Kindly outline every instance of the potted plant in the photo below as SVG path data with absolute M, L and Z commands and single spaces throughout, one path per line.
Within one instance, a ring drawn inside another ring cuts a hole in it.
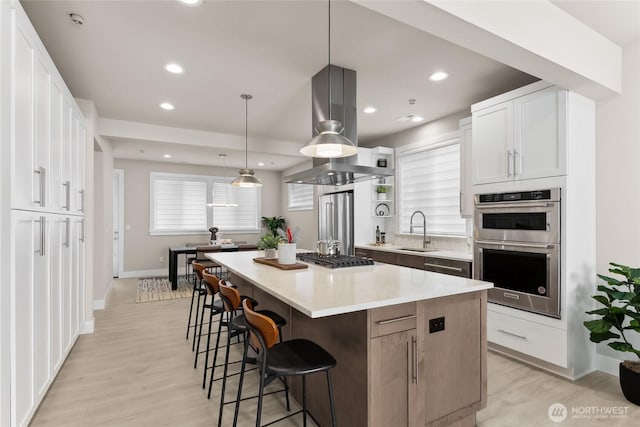
M 587 314 L 598 315 L 598 319 L 583 322 L 585 326 L 590 332 L 590 340 L 595 343 L 610 341 L 607 345 L 616 351 L 633 353 L 640 359 L 640 350 L 634 347 L 627 336 L 640 333 L 640 268 L 633 268 L 620 264 L 610 263 L 610 272 L 623 277 L 622 280 L 598 274 L 598 277 L 605 281 L 607 285 L 600 285 L 596 288 L 602 293 L 591 297 L 605 307 L 587 312 Z M 636 405 L 640 405 L 640 361 L 626 360 L 620 364 L 619 373 L 621 389 L 626 399 Z
M 278 229 L 284 230 L 285 228 L 286 222 L 284 218 L 279 216 L 277 217 L 262 217 L 262 225 L 269 229 L 270 233 L 274 236 L 278 236 Z
M 265 250 L 265 258 L 270 259 L 276 259 L 276 249 L 279 243 L 283 241 L 281 237 L 270 234 L 264 234 L 259 240 L 257 245 L 259 250 Z
M 376 187 L 377 197 L 378 195 L 378 200 L 386 200 L 387 198 L 388 187 L 380 185 Z

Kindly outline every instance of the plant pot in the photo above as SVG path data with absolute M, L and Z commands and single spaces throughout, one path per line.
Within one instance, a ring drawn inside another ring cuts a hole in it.
M 378 195 L 378 200 L 387 200 L 387 194 L 385 193 L 377 193 Z
M 284 265 L 291 265 L 296 263 L 296 243 L 279 243 L 278 246 L 278 263 Z
M 625 366 L 624 363 L 620 363 L 619 372 L 619 378 L 620 384 L 623 394 L 628 401 L 636 405 L 640 406 L 640 373 L 632 371 Z
M 275 259 L 276 257 L 276 249 L 272 248 L 268 249 L 265 249 L 265 258 L 268 259 Z

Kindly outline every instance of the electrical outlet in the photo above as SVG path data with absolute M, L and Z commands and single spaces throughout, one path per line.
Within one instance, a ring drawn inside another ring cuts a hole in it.
M 431 319 L 429 321 L 429 333 L 433 333 L 446 330 L 445 329 L 445 317 L 441 317 L 437 318 Z
M 161 256 L 159 258 L 160 263 L 163 263 L 164 262 L 164 258 L 165 257 Z

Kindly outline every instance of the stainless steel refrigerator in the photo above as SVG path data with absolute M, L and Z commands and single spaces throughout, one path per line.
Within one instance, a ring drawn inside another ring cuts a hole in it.
M 341 255 L 354 255 L 354 203 L 353 190 L 325 194 L 319 197 L 319 231 L 318 235 L 320 240 L 337 240 L 341 242 L 339 246 Z

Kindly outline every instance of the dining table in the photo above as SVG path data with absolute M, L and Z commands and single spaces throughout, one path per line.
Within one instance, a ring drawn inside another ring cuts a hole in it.
M 169 247 L 169 252 L 168 256 L 169 264 L 169 280 L 171 284 L 171 289 L 176 291 L 178 282 L 178 259 L 180 255 L 188 256 L 197 254 L 197 252 L 229 252 L 253 250 L 257 250 L 257 245 L 244 243 L 234 243 L 236 244 L 213 245 L 186 245 Z

